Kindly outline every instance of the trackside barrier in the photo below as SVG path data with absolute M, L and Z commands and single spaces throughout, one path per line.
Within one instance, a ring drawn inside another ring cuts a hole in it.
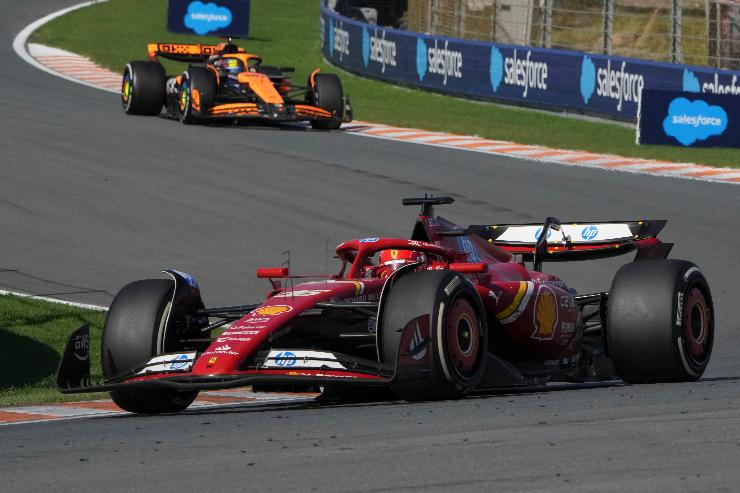
M 635 122 L 642 89 L 652 89 L 700 93 L 740 95 L 740 72 L 569 51 L 489 43 L 428 35 L 375 26 L 348 19 L 327 8 L 322 0 L 320 30 L 321 48 L 324 56 L 333 64 L 354 73 L 405 85 L 419 87 L 453 95 L 563 110 L 576 110 Z

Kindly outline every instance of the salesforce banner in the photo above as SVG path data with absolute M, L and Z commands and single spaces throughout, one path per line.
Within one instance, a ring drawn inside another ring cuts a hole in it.
M 637 133 L 637 144 L 648 144 L 679 145 L 687 147 L 731 147 L 740 148 L 740 97 L 730 95 L 700 94 L 685 92 L 648 90 L 643 93 L 639 113 Z
M 247 38 L 248 34 L 250 5 L 249 0 L 168 0 L 168 14 L 167 31 L 175 33 Z
M 342 17 L 321 4 L 321 45 L 324 56 L 335 65 L 359 74 L 403 84 L 457 95 L 559 109 L 575 109 L 635 121 L 643 88 L 703 93 L 740 95 L 740 73 L 713 69 L 567 51 L 488 43 L 421 34 L 370 25 Z

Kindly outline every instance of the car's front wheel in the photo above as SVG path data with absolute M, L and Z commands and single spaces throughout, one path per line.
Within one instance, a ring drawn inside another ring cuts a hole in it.
M 112 302 L 105 321 L 102 340 L 102 369 L 106 380 L 123 375 L 155 356 L 163 353 L 165 347 L 169 347 L 164 331 L 167 318 L 170 311 L 174 285 L 171 280 L 149 279 L 133 282 L 121 289 Z M 111 392 L 111 397 L 116 404 L 123 409 L 135 413 L 150 414 L 184 411 L 198 395 L 197 391 L 184 392 L 167 389 L 131 389 Z

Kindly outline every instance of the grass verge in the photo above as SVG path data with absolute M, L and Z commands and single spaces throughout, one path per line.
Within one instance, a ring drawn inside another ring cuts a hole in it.
M 690 162 L 722 166 L 740 167 L 740 149 L 697 149 L 662 146 L 636 146 L 634 130 L 615 124 L 588 121 L 490 103 L 463 100 L 371 80 L 344 73 L 342 77 L 345 92 L 351 95 L 356 119 L 361 120 L 510 141 L 528 144 L 679 162 Z M 166 0 L 113 0 L 79 10 L 59 18 L 44 26 L 32 36 L 32 41 L 58 47 L 88 56 L 101 65 L 120 72 L 128 61 L 146 58 L 146 44 L 153 41 L 198 42 L 214 42 L 214 38 L 170 34 L 166 32 Z M 315 65 L 326 71 L 338 71 L 322 59 L 319 43 L 319 0 L 253 0 L 251 4 L 251 38 L 240 43 L 250 51 L 259 54 L 271 65 L 295 65 L 298 83 Z M 167 62 L 168 73 L 174 73 L 183 67 Z
M 0 302 L 0 363 L 0 407 L 28 405 L 101 398 L 108 394 L 87 394 L 67 395 L 57 392 L 54 387 L 54 379 L 64 346 L 70 334 L 80 325 L 89 324 L 90 328 L 91 374 L 101 375 L 99 348 L 106 313 L 12 295 L 0 295 Z

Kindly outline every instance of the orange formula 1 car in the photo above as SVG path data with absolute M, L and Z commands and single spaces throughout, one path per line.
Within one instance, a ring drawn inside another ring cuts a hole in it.
M 123 75 L 121 97 L 124 110 L 132 115 L 159 115 L 164 107 L 167 115 L 186 123 L 195 123 L 219 119 L 260 119 L 282 122 L 309 121 L 313 128 L 327 130 L 340 128 L 341 123 L 353 120 L 349 99 L 343 92 L 340 80 L 336 75 L 320 73 L 318 68 L 308 76 L 306 86 L 295 85 L 284 73 L 295 71 L 290 67 L 262 66 L 262 59 L 227 41 L 217 45 L 152 43 L 148 45 L 149 61 L 132 61 L 127 64 Z M 189 63 L 188 69 L 178 76 L 167 76 L 157 57 Z

